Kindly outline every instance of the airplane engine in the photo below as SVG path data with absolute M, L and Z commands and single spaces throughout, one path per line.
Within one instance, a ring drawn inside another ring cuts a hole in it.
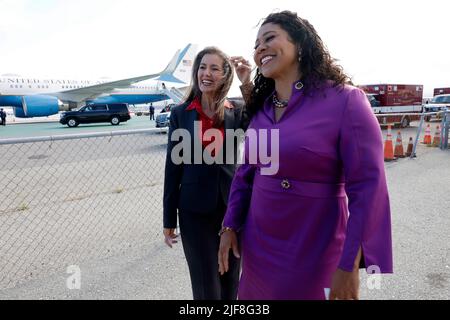
M 14 112 L 15 116 L 20 118 L 37 117 L 49 116 L 50 115 L 57 114 L 60 108 L 61 103 L 62 104 L 58 98 L 52 96 L 38 95 L 33 95 L 29 96 L 25 96 L 21 98 L 21 105 L 15 105 Z

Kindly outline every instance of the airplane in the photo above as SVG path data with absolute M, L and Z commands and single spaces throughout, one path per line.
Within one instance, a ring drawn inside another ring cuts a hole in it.
M 189 44 L 182 51 L 178 50 L 164 70 L 158 73 L 125 79 L 115 81 L 97 80 L 38 79 L 15 76 L 0 76 L 0 106 L 13 107 L 15 116 L 19 118 L 42 117 L 56 114 L 60 111 L 79 107 L 87 103 L 117 103 L 140 104 L 149 103 L 171 99 L 178 103 L 183 96 L 182 92 L 186 89 L 190 82 L 192 66 L 197 50 L 197 45 Z

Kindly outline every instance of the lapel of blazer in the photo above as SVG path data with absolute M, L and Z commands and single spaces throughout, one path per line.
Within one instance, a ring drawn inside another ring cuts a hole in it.
M 227 133 L 227 129 L 235 130 L 235 114 L 234 109 L 225 108 L 224 117 L 224 128 L 225 130 L 224 135 L 224 139 L 222 148 L 222 152 L 225 152 L 225 156 L 223 159 L 224 162 L 227 163 L 230 161 L 233 161 L 233 158 L 230 160 L 227 158 L 231 155 L 235 153 L 235 150 L 227 150 L 227 141 L 226 143 L 227 136 L 226 131 Z
M 186 112 L 185 119 L 186 122 L 184 127 L 188 130 L 192 137 L 194 136 L 194 124 L 198 119 L 198 114 L 196 110 L 195 109 L 193 110 L 184 110 L 185 114 Z
M 234 109 L 225 108 L 224 117 L 224 128 L 225 130 L 230 129 L 235 129 L 235 120 Z

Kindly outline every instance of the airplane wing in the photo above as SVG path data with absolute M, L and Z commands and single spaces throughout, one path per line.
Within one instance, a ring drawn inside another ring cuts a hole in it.
M 81 102 L 87 99 L 93 99 L 103 94 L 112 92 L 116 89 L 126 88 L 135 83 L 165 75 L 169 76 L 173 74 L 177 67 L 180 62 L 180 50 L 177 51 L 164 70 L 158 73 L 125 79 L 109 82 L 94 85 L 76 89 L 59 92 L 52 94 L 62 100 L 67 101 Z M 189 48 L 193 45 L 189 44 L 183 51 L 184 52 L 188 50 L 185 50 Z
M 160 75 L 161 73 L 149 75 L 126 79 L 103 83 L 99 84 L 76 89 L 60 92 L 53 94 L 62 100 L 66 100 L 79 102 L 88 99 L 93 99 L 103 94 L 113 92 L 115 89 L 126 88 L 135 83 L 138 82 L 154 78 Z

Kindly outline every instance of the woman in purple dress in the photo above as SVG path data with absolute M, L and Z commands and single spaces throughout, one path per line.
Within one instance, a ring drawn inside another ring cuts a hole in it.
M 237 239 L 241 239 L 242 271 L 238 293 L 239 299 L 326 299 L 328 293 L 330 299 L 359 299 L 359 267 L 365 267 L 369 273 L 393 273 L 390 210 L 383 158 L 382 133 L 363 91 L 347 84 L 349 79 L 331 57 L 312 25 L 292 12 L 284 11 L 268 15 L 258 31 L 254 55 L 257 70 L 248 108 L 251 120 L 245 143 L 245 158 L 234 177 L 222 230 L 219 254 L 219 273 L 228 271 L 228 254 L 231 249 L 236 257 L 240 256 Z M 265 144 L 268 150 L 276 150 L 278 160 L 270 165 L 278 167 L 276 173 L 267 171 L 267 162 L 262 159 L 260 149 Z M 258 134 L 263 130 L 278 133 L 270 136 Z M 256 140 L 249 139 L 251 130 Z

